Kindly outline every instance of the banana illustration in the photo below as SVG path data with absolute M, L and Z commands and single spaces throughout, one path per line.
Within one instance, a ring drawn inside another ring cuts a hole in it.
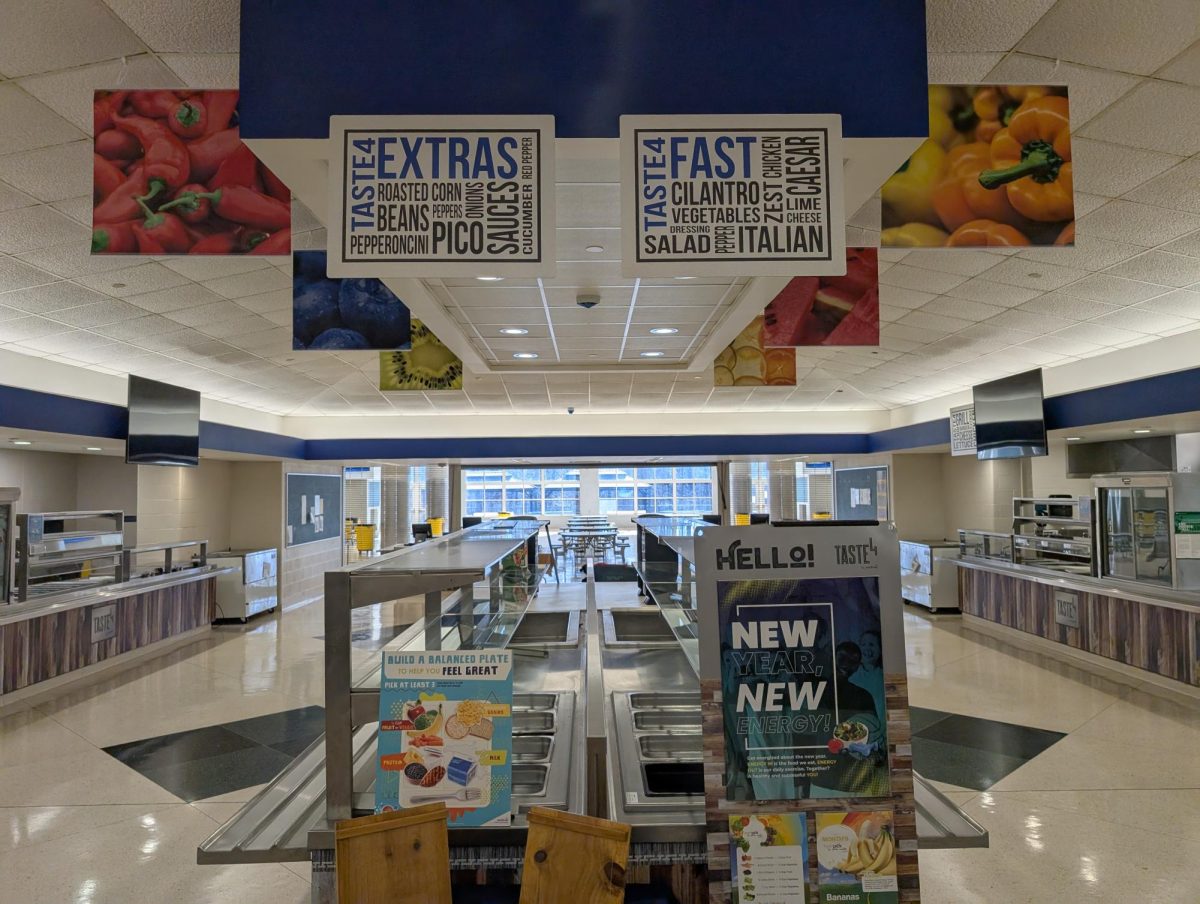
M 875 858 L 867 865 L 866 870 L 872 872 L 878 873 L 893 861 L 895 852 L 893 843 L 890 834 L 885 832 L 881 837 L 879 851 Z

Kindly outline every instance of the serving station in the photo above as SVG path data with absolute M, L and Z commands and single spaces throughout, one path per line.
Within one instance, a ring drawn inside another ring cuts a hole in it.
M 373 812 L 381 673 L 379 660 L 356 669 L 350 654 L 350 617 L 356 608 L 412 596 L 424 596 L 425 616 L 388 644 L 384 650 L 510 650 L 513 654 L 513 818 L 510 827 L 450 828 L 451 864 L 463 882 L 511 882 L 523 860 L 527 810 L 542 806 L 618 820 L 632 826 L 628 882 L 668 878 L 681 900 L 702 900 L 706 851 L 697 631 L 690 553 L 694 530 L 706 522 L 685 518 L 648 518 L 638 527 L 673 556 L 638 562 L 645 598 L 631 584 L 598 585 L 589 577 L 566 606 L 538 598 L 541 576 L 533 553 L 541 523 L 515 520 L 487 522 L 326 575 L 326 733 L 198 848 L 200 864 L 312 860 L 314 901 L 331 902 L 334 888 L 334 825 L 340 820 Z M 918 781 L 920 841 L 924 847 L 985 846 L 988 834 L 929 785 Z M 604 603 L 597 602 L 598 586 L 605 586 Z M 610 588 L 629 587 L 627 599 Z

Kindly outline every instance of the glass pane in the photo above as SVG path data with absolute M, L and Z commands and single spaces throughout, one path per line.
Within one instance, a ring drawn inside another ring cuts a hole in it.
M 1103 490 L 1104 507 L 1103 514 L 1104 522 L 1105 548 L 1104 553 L 1106 574 L 1131 580 L 1136 578 L 1136 571 L 1134 559 L 1134 547 L 1132 505 L 1132 496 L 1130 490 L 1120 489 Z
M 1153 488 L 1134 488 L 1133 493 L 1133 504 L 1136 547 L 1136 569 L 1138 579 L 1171 585 L 1172 577 L 1168 495 L 1166 487 Z

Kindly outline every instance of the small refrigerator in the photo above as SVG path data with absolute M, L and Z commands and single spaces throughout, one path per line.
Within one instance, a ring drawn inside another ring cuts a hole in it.
M 905 601 L 926 607 L 932 611 L 959 610 L 957 570 L 955 566 L 941 560 L 945 558 L 957 558 L 960 545 L 958 541 L 940 540 L 900 540 L 901 595 Z
M 14 542 L 16 515 L 15 508 L 21 492 L 18 488 L 0 487 L 0 605 L 11 602 L 13 589 L 12 578 L 14 566 Z
M 256 614 L 275 611 L 278 605 L 278 551 L 274 548 L 253 550 L 227 550 L 210 553 L 207 558 L 209 564 L 236 570 L 217 576 L 217 620 L 237 620 L 243 623 Z
M 1094 478 L 1100 551 L 1099 576 L 1178 590 L 1200 590 L 1200 487 L 1200 474 L 1165 472 L 1160 474 L 1112 475 Z

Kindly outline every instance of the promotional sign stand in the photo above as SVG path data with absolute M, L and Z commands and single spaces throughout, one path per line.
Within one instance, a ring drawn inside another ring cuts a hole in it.
M 723 904 L 752 899 L 758 904 L 802 904 L 831 901 L 883 904 L 920 901 L 910 725 L 896 533 L 890 526 L 833 525 L 755 530 L 716 526 L 698 531 L 696 543 L 706 813 L 711 901 Z M 781 893 L 788 872 L 808 879 Z

